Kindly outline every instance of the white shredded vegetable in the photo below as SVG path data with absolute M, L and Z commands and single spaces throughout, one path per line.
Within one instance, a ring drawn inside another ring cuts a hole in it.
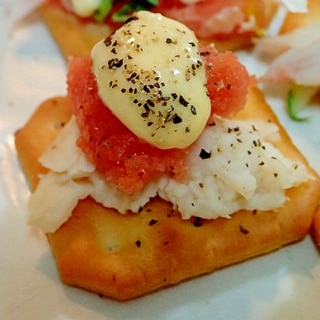
M 315 22 L 315 23 L 304 26 L 286 34 L 264 38 L 256 41 L 256 51 L 259 53 L 271 56 L 273 59 L 266 73 L 261 79 L 262 81 L 275 82 L 283 81 L 292 82 L 299 85 L 320 87 L 320 31 L 320 22 Z

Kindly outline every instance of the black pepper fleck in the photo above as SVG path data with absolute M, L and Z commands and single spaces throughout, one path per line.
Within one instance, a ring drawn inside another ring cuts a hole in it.
M 179 98 L 179 103 L 184 106 L 187 107 L 189 103 L 184 97 L 180 95 Z
M 182 118 L 178 115 L 176 113 L 173 117 L 173 123 L 176 124 L 181 123 L 182 122 Z
M 201 149 L 199 156 L 201 159 L 209 159 L 211 156 L 211 151 L 209 151 L 209 152 L 204 149 Z
M 107 45 L 107 47 L 111 45 L 112 41 L 112 39 L 110 35 L 109 37 L 105 38 L 104 43 L 106 47 Z
M 194 116 L 195 115 L 197 114 L 196 109 L 192 104 L 191 108 L 191 112 Z
M 109 69 L 120 68 L 123 64 L 123 59 L 113 58 L 115 59 L 111 59 L 108 61 L 108 65 Z
M 199 217 L 198 217 L 194 220 L 193 225 L 196 227 L 201 227 L 203 224 L 203 219 Z
M 155 225 L 158 221 L 159 220 L 152 219 L 151 221 L 150 219 L 149 226 L 151 226 Z
M 210 52 L 208 51 L 203 51 L 205 52 L 200 52 L 201 57 L 202 56 L 206 56 L 210 55 Z
M 242 233 L 246 235 L 249 234 L 249 230 L 244 227 L 245 226 L 239 225 L 239 228 Z

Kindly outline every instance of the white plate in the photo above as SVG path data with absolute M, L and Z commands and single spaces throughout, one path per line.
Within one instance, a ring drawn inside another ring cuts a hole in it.
M 309 236 L 299 243 L 288 246 L 278 251 L 180 284 L 125 303 L 121 303 L 78 289 L 65 286 L 60 282 L 52 255 L 44 236 L 26 224 L 27 211 L 26 204 L 29 193 L 23 174 L 17 161 L 13 143 L 13 133 L 22 126 L 41 101 L 51 96 L 65 93 L 65 79 L 66 65 L 46 29 L 36 17 L 31 17 L 29 23 L 15 30 L 8 27 L 11 17 L 5 6 L 0 7 L 1 40 L 0 61 L 0 192 L 0 320 L 33 319 L 65 320 L 76 319 L 167 319 L 234 319 L 316 319 L 320 314 L 320 261 L 318 252 Z M 299 123 L 291 121 L 286 114 L 280 90 L 273 91 L 269 88 L 268 99 L 295 142 L 309 160 L 313 167 L 320 173 L 320 106 L 314 106 L 307 111 L 311 116 L 310 121 L 306 123 Z M 246 53 L 241 53 L 241 58 L 247 65 L 249 70 L 259 73 L 263 72 L 264 66 Z

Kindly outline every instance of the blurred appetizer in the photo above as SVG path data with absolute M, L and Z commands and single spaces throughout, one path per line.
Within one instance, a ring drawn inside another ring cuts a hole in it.
M 320 85 L 320 5 L 318 0 L 309 0 L 308 5 L 308 11 L 305 13 L 288 14 L 280 33 L 282 34 L 257 40 L 256 51 L 272 58 L 272 61 L 266 73 L 260 80 L 264 82 L 288 82 L 291 86 L 288 95 L 287 104 L 290 117 L 297 121 L 303 121 L 308 119 L 300 115 L 300 112 L 319 91 Z
M 102 36 L 115 30 L 135 11 L 145 9 L 160 13 L 181 22 L 194 31 L 198 39 L 202 42 L 214 42 L 217 49 L 223 50 L 251 46 L 253 37 L 262 37 L 268 28 L 279 6 L 287 6 L 287 10 L 300 12 L 305 10 L 305 1 L 299 0 L 292 2 L 284 1 L 254 0 L 250 1 L 242 0 L 215 1 L 207 0 L 175 0 L 171 1 L 161 0 L 114 1 L 110 0 L 48 0 L 40 7 L 39 12 L 65 56 L 83 56 L 89 54 L 92 47 Z

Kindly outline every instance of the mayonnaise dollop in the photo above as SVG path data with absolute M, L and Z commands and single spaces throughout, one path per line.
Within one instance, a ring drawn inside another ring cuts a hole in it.
M 99 96 L 105 104 L 121 122 L 140 138 L 161 149 L 178 148 L 184 148 L 192 144 L 199 137 L 206 125 L 211 109 L 210 100 L 207 92 L 205 67 L 198 49 L 198 41 L 193 32 L 181 23 L 167 18 L 161 15 L 143 11 L 139 11 L 128 22 L 107 38 L 96 44 L 92 51 L 92 57 L 93 71 L 97 80 Z

